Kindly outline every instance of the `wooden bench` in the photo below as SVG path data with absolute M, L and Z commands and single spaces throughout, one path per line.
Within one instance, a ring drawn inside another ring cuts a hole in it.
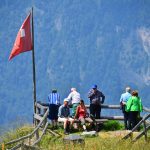
M 102 125 L 103 123 L 108 121 L 108 119 L 95 119 L 94 122 L 96 129 L 94 130 L 99 131 L 99 125 Z M 79 123 L 81 122 L 77 119 L 75 119 L 74 123 L 80 124 Z M 63 122 L 64 121 L 59 121 L 57 122 L 62 124 Z M 88 121 L 85 122 L 88 123 Z
M 109 120 L 107 119 L 95 119 L 94 123 L 98 124 L 103 123 Z M 77 118 L 76 120 L 75 118 L 74 123 L 80 123 L 80 122 Z M 58 121 L 58 123 L 63 123 L 63 121 Z M 85 122 L 88 123 L 88 121 Z

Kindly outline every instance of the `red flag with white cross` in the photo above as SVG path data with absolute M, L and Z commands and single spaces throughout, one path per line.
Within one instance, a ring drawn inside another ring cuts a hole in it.
M 9 61 L 10 60 L 17 55 L 24 52 L 32 50 L 33 46 L 32 43 L 31 30 L 31 26 L 30 22 L 31 18 L 31 13 L 30 13 L 25 20 L 22 25 L 17 35 L 13 48 L 9 57 Z

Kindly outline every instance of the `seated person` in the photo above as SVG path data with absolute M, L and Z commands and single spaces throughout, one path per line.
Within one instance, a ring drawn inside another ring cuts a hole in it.
M 78 118 L 81 122 L 81 123 L 83 126 L 84 131 L 88 131 L 86 130 L 85 121 L 87 121 L 92 124 L 93 122 L 93 120 L 86 115 L 88 114 L 86 108 L 84 104 L 84 101 L 82 100 L 80 100 L 80 103 L 78 107 L 77 106 L 77 110 L 76 113 L 75 118 Z
M 71 126 L 73 124 L 74 120 L 75 119 L 70 118 L 70 110 L 68 105 L 68 101 L 69 101 L 66 97 L 64 100 L 64 104 L 59 107 L 58 117 L 58 121 L 60 122 L 64 122 L 64 134 L 69 134 L 69 126 L 71 122 Z

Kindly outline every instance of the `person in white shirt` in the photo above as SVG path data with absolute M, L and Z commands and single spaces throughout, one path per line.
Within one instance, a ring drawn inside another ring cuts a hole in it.
M 71 88 L 71 92 L 67 98 L 70 102 L 71 100 L 72 108 L 72 116 L 74 117 L 76 113 L 77 106 L 79 105 L 81 98 L 80 97 L 80 93 L 77 92 L 76 88 Z
M 126 87 L 125 92 L 126 93 L 121 94 L 120 101 L 121 108 L 124 115 L 124 122 L 125 130 L 128 130 L 131 125 L 130 126 L 129 116 L 129 112 L 126 111 L 126 104 L 129 99 L 132 95 L 131 94 L 131 88 L 130 87 Z

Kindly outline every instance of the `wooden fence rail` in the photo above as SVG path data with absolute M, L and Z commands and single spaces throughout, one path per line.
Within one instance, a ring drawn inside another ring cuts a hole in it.
M 9 150 L 13 150 L 18 148 L 26 142 L 24 141 L 28 139 L 28 145 L 34 146 L 36 144 L 40 141 L 42 137 L 45 133 L 48 126 L 47 118 L 49 111 L 48 103 L 43 103 L 39 101 L 35 104 L 36 108 L 36 114 L 34 114 L 34 118 L 36 123 L 36 127 L 35 128 L 31 133 L 27 135 L 11 141 L 4 144 L 6 145 L 6 146 L 17 143 L 19 144 L 15 144 L 17 145 L 12 148 Z M 124 117 L 122 116 L 101 116 L 101 119 L 116 120 L 124 120 Z M 103 109 L 117 109 L 121 111 L 120 109 L 120 105 L 110 105 L 102 104 L 101 107 Z M 150 129 L 150 126 L 146 127 L 145 125 L 144 129 L 144 133 L 141 133 L 138 138 L 142 135 L 145 134 L 146 137 L 147 130 Z M 150 114 L 143 119 L 140 122 L 145 124 L 148 118 L 150 118 Z M 143 107 L 144 112 L 150 113 L 150 109 L 146 107 Z M 39 129 L 42 127 L 43 130 L 41 136 L 39 136 Z M 37 138 L 34 140 L 35 141 L 31 143 L 31 140 L 34 135 Z M 87 105 L 86 106 L 89 110 L 89 105 Z M 128 137 L 129 137 L 131 133 L 127 136 Z M 135 129 L 134 127 L 133 132 Z M 19 143 L 17 142 L 21 142 Z
M 115 109 L 120 110 L 121 115 L 122 113 L 120 105 L 113 105 L 105 104 L 101 104 L 101 108 L 104 109 L 112 109 L 117 110 Z M 124 120 L 124 116 L 123 115 L 115 116 L 103 116 L 102 114 L 101 119 L 116 120 L 124 121 L 122 120 Z M 143 107 L 143 111 L 146 112 L 150 113 L 150 109 L 146 107 Z M 44 103 L 40 102 L 41 104 L 42 105 L 47 107 L 50 105 L 48 103 Z M 87 109 L 89 109 L 89 105 L 85 105 Z
M 126 135 L 121 139 L 126 139 L 130 137 L 131 139 L 132 137 L 133 132 L 137 130 L 140 126 L 141 125 L 143 124 L 144 130 L 141 132 L 133 139 L 131 140 L 134 142 L 144 135 L 145 136 L 145 140 L 147 140 L 147 132 L 150 128 L 150 125 L 146 125 L 146 120 L 150 118 L 150 114 L 146 114 L 148 115 L 145 115 L 139 123 Z
M 38 123 L 34 130 L 29 134 L 25 136 L 19 138 L 6 143 L 5 142 L 5 146 L 6 146 L 20 142 L 22 142 L 18 144 L 10 149 L 11 150 L 17 149 L 21 147 L 24 144 L 25 140 L 29 139 L 28 140 L 28 145 L 31 146 L 29 145 L 33 146 L 38 143 L 41 139 L 43 135 L 44 135 L 48 125 L 47 118 L 49 112 L 49 108 L 44 106 L 39 103 L 36 103 L 35 105 L 37 110 L 37 114 L 34 114 L 34 116 L 36 123 Z M 40 137 L 39 136 L 39 131 L 40 127 L 43 127 L 44 128 Z M 34 135 L 35 135 L 36 141 L 35 139 L 35 143 L 34 141 L 32 145 L 31 142 L 31 140 Z M 43 114 L 42 112 L 43 109 Z

